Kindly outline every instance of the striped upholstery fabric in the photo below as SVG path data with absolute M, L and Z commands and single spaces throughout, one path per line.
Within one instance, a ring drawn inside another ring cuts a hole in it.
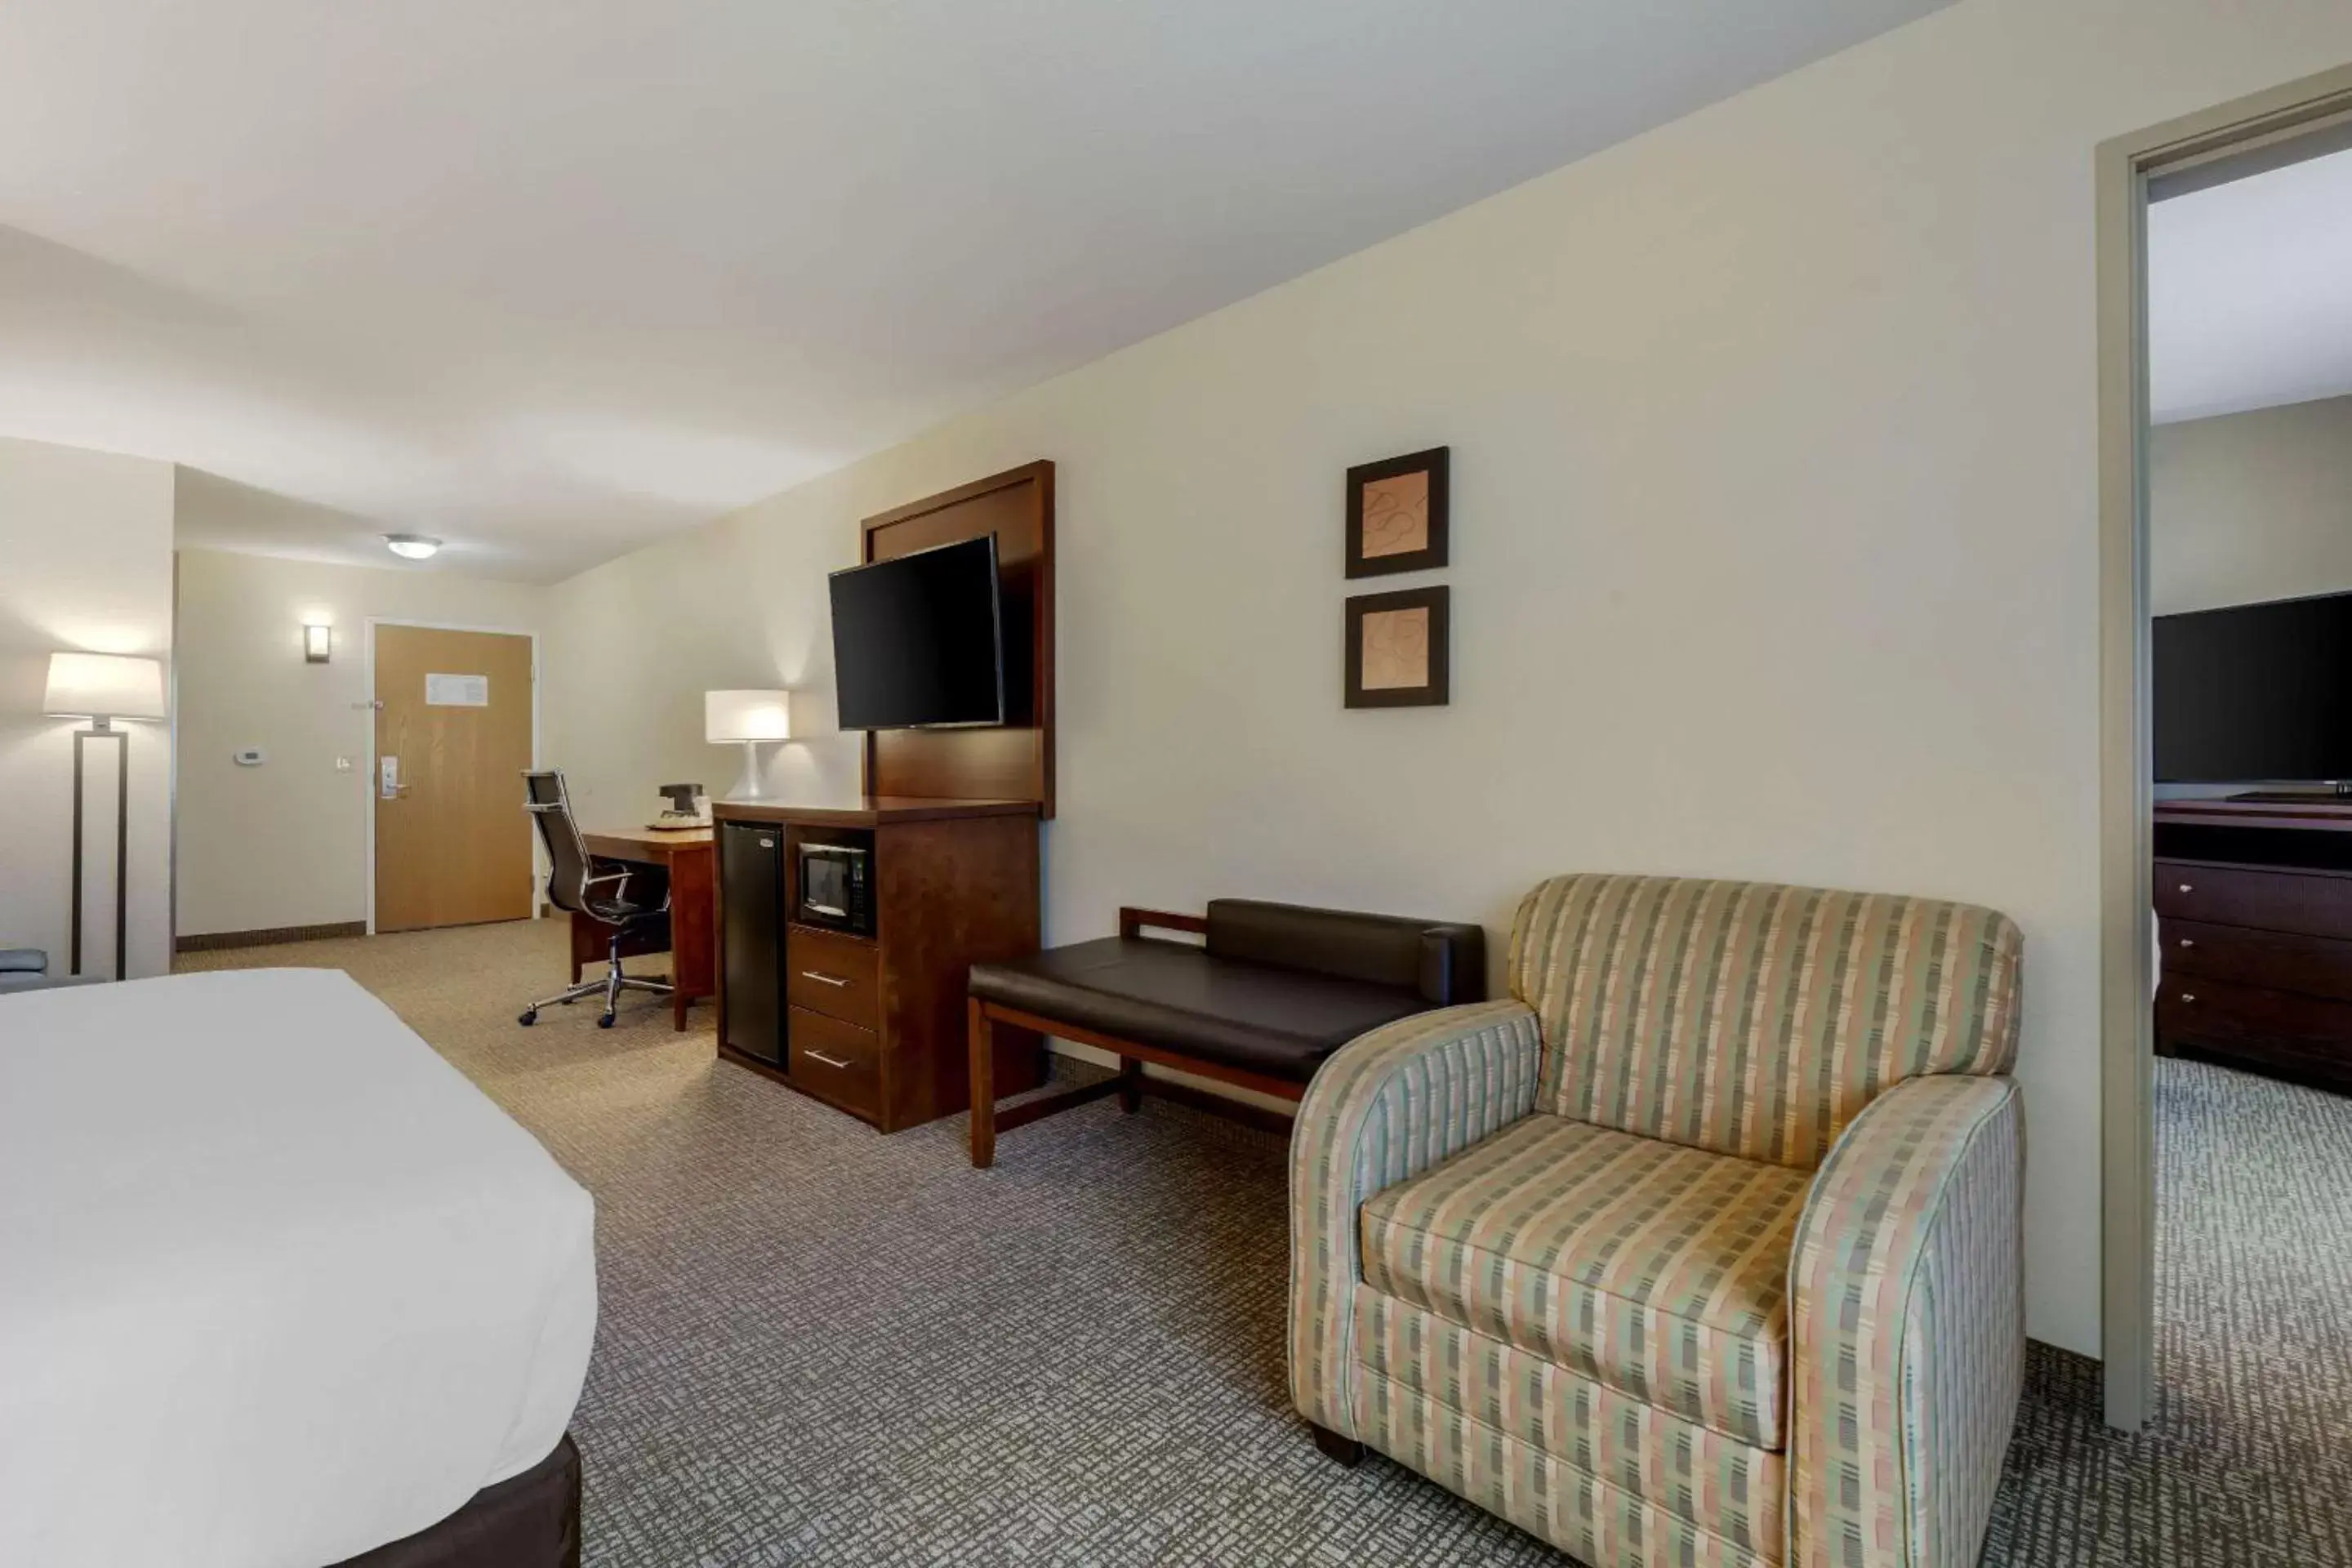
M 1290 1363 L 1293 1399 L 1310 1420 L 1371 1446 L 1599 1568 L 1966 1568 L 1979 1551 L 2022 1381 L 2022 1116 L 2015 1083 L 2021 937 L 2004 915 L 1953 902 L 1753 884 L 1586 875 L 1542 883 L 1520 905 L 1508 958 L 1513 1000 L 1435 1011 L 1375 1030 L 1330 1057 L 1309 1087 L 1292 1135 Z
M 1362 1278 L 1368 1286 L 1751 1446 L 1780 1446 L 1787 1347 L 1786 1268 L 1808 1177 L 1787 1167 L 1731 1158 L 1538 1113 L 1373 1198 L 1362 1207 Z
M 1589 1470 L 1483 1422 L 1465 1420 L 1452 1405 L 1413 1395 L 1408 1389 L 1365 1368 L 1355 1401 L 1362 1417 L 1362 1441 L 1595 1568 L 1778 1568 L 1780 1556 L 1750 1551 L 1691 1521 L 1668 1507 L 1602 1480 Z
M 1515 920 L 1509 959 L 1510 990 L 1538 1013 L 1547 1046 L 1538 1106 L 1566 1118 L 1810 1171 L 1846 1124 L 1888 1085 L 1926 1073 L 2005 1073 L 2015 1058 L 2021 939 L 2014 922 L 1994 910 L 1948 901 L 1749 883 L 1579 874 L 1545 881 L 1527 895 Z
M 1586 1521 L 1606 1514 L 1669 1515 L 1676 1522 L 1673 1534 L 1694 1529 L 1769 1562 L 1782 1551 L 1786 1484 L 1784 1457 L 1738 1442 L 1545 1360 L 1370 1289 L 1357 1293 L 1360 1405 L 1388 1429 L 1418 1425 L 1426 1434 L 1418 1440 L 1430 1451 L 1453 1453 L 1496 1435 L 1565 1464 L 1580 1494 L 1569 1519 Z M 1541 1531 L 1557 1545 L 1581 1553 L 1587 1543 L 1580 1534 Z
M 1310 1083 L 1293 1123 L 1290 1190 L 1289 1363 L 1294 1402 L 1307 1417 L 1343 1436 L 1361 1436 L 1353 1415 L 1355 1297 L 1362 1286 L 1357 1215 L 1365 1200 L 1528 1115 L 1534 1100 L 1541 1044 L 1534 1016 L 1522 1004 L 1506 1000 L 1433 1010 L 1368 1032 L 1328 1058 Z
M 1958 1568 L 1977 1562 L 2021 1391 L 2023 1348 L 2021 1294 L 2022 1116 L 2016 1086 L 2005 1079 L 1932 1078 L 1901 1085 L 1880 1097 L 1853 1125 L 1821 1170 L 1801 1226 L 1790 1270 L 1794 1301 L 1793 1562 L 1812 1568 Z

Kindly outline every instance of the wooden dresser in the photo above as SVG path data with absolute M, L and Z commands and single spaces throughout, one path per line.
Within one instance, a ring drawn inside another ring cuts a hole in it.
M 965 983 L 971 965 L 1033 952 L 1039 943 L 1040 896 L 1037 807 L 1035 802 L 868 796 L 834 803 L 720 802 L 717 805 L 720 981 L 717 1018 L 720 1054 L 889 1132 L 963 1110 L 969 1104 Z M 854 841 L 870 856 L 872 935 L 855 934 L 797 921 L 799 847 Z M 1038 1081 L 1041 1059 L 1034 1038 L 1016 1043 L 1011 1068 L 1022 1088 Z M 773 857 L 774 876 L 759 878 L 747 919 L 746 891 L 761 853 Z M 736 832 L 751 842 L 725 843 Z
M 2339 1091 L 2352 1092 L 2352 803 L 2222 800 L 2160 801 L 2155 810 L 2154 905 L 2158 917 L 2161 960 L 2155 1020 L 2158 1052 L 2199 1056 Z

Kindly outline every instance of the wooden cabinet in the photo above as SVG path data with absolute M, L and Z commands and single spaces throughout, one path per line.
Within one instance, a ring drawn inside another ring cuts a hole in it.
M 2227 801 L 2163 802 L 2157 806 L 2153 900 L 2158 916 L 2160 966 L 2156 1008 L 2156 1041 L 2161 1053 L 2195 1055 L 2341 1091 L 2352 1091 L 2352 805 Z
M 889 1131 L 963 1111 L 970 1100 L 965 1026 L 966 977 L 971 964 L 1027 954 L 1040 944 L 1039 811 L 1035 802 L 868 796 L 835 805 L 721 802 L 713 808 L 716 821 L 775 825 L 783 837 L 783 868 L 775 939 L 751 943 L 719 942 L 728 959 L 719 989 L 720 1055 Z M 846 829 L 870 837 L 869 891 L 875 930 L 868 938 L 796 921 L 799 842 L 839 841 Z M 726 1046 L 729 988 L 772 996 L 780 975 L 785 1002 L 781 1066 Z M 1019 1088 L 1041 1081 L 1043 1043 L 1032 1036 L 1006 1056 Z M 729 902 L 723 886 L 718 901 L 722 920 Z

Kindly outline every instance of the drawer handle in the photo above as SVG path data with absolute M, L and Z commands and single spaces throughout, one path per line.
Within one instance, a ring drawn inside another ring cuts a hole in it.
M 810 1058 L 835 1068 L 846 1070 L 853 1066 L 849 1061 L 835 1058 L 813 1049 L 808 1049 L 803 1053 Z
M 801 974 L 805 978 L 837 987 L 846 987 L 851 984 L 850 980 L 816 971 L 803 970 Z
M 2192 884 L 2183 882 L 2179 885 L 2179 891 L 2182 894 L 2193 894 L 2194 889 Z
M 2179 942 L 2179 946 L 2183 949 L 2192 949 L 2195 945 L 2194 939 L 2181 938 Z

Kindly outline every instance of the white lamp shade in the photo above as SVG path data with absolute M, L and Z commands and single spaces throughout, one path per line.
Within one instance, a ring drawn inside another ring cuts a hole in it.
M 47 716 L 160 720 L 166 717 L 163 664 L 151 658 L 59 651 L 50 656 L 44 707 Z
M 784 690 L 706 690 L 706 740 L 712 743 L 784 741 L 790 739 L 789 696 Z

